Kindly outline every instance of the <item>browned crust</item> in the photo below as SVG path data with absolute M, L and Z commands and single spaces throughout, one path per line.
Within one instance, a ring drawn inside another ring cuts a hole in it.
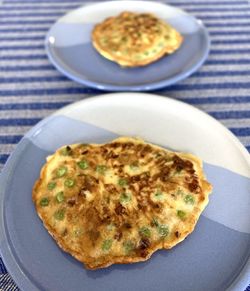
M 176 154 L 180 156 L 189 160 L 193 161 L 196 167 L 196 171 L 202 185 L 203 198 L 200 202 L 198 207 L 192 212 L 192 218 L 193 223 L 189 224 L 189 228 L 185 228 L 184 233 L 182 230 L 181 236 L 165 243 L 162 243 L 162 245 L 153 246 L 147 249 L 148 253 L 145 257 L 138 256 L 132 257 L 124 256 L 112 257 L 112 260 L 101 262 L 97 264 L 92 264 L 91 260 L 86 262 L 86 256 L 84 256 L 79 252 L 76 251 L 66 244 L 58 233 L 54 232 L 53 228 L 50 226 L 46 218 L 42 216 L 37 205 L 36 195 L 43 180 L 44 180 L 46 171 L 49 166 L 49 162 L 44 165 L 41 170 L 39 179 L 35 182 L 32 193 L 32 199 L 35 205 L 37 212 L 45 227 L 60 247 L 62 249 L 70 254 L 83 263 L 87 269 L 93 270 L 107 267 L 113 264 L 121 264 L 139 262 L 148 260 L 154 252 L 160 249 L 169 249 L 173 247 L 182 241 L 193 231 L 198 220 L 200 215 L 206 206 L 208 202 L 208 197 L 212 190 L 212 186 L 205 178 L 204 174 L 202 170 L 202 163 L 200 159 L 190 154 L 176 152 Z M 143 140 L 131 138 L 123 137 L 112 141 L 112 142 L 116 142 L 125 139 L 129 141 L 136 142 L 141 142 Z M 167 150 L 162 148 L 155 145 L 149 144 L 154 148 L 163 150 L 167 152 Z M 51 160 L 55 158 L 53 157 L 55 156 L 49 157 L 49 161 L 53 161 Z
M 128 12 L 124 12 L 119 15 L 120 16 L 114 17 L 110 17 L 105 20 L 101 23 L 96 25 L 93 30 L 92 33 L 92 43 L 96 50 L 104 57 L 108 59 L 117 63 L 123 67 L 133 67 L 144 66 L 154 62 L 158 60 L 164 56 L 172 53 L 178 49 L 181 45 L 183 41 L 183 38 L 181 34 L 177 31 L 172 28 L 172 33 L 174 33 L 174 37 L 177 42 L 177 44 L 173 46 L 172 44 L 166 43 L 165 47 L 157 54 L 153 56 L 143 60 L 132 60 L 127 57 L 121 56 L 119 56 L 119 57 L 103 47 L 100 42 L 100 37 L 102 34 L 101 32 L 103 25 L 108 25 L 112 26 L 112 23 L 115 18 L 119 17 Z M 159 20 L 159 22 L 163 23 L 163 21 Z

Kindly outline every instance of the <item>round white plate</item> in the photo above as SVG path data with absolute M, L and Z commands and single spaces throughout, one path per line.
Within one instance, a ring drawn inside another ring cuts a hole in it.
M 120 93 L 100 96 L 84 100 L 66 107 L 39 123 L 25 135 L 8 161 L 0 179 L 0 248 L 4 263 L 20 288 L 26 290 L 66 291 L 71 290 L 145 291 L 168 290 L 174 291 L 185 290 L 200 291 L 243 290 L 249 284 L 250 272 L 249 260 L 250 230 L 249 194 L 250 178 L 249 154 L 236 138 L 222 125 L 206 114 L 184 103 L 161 96 L 136 93 Z M 132 264 L 116 265 L 102 270 L 88 271 L 80 263 L 60 249 L 46 231 L 37 215 L 31 198 L 32 188 L 46 157 L 62 145 L 78 142 L 106 142 L 120 135 L 138 136 L 148 141 L 170 149 L 196 154 L 204 160 L 204 172 L 214 188 L 207 207 L 201 216 L 193 233 L 173 249 L 158 251 L 147 262 Z
M 51 28 L 47 34 L 45 44 L 47 53 L 50 60 L 59 71 L 70 78 L 82 84 L 104 90 L 116 91 L 135 90 L 139 91 L 144 90 L 151 90 L 170 85 L 187 77 L 199 68 L 205 60 L 208 54 L 209 48 L 209 41 L 208 34 L 201 21 L 196 19 L 182 10 L 162 3 L 149 1 L 105 1 L 81 7 L 67 14 L 58 20 Z M 181 33 L 184 39 L 180 48 L 173 54 L 164 57 L 148 66 L 135 68 L 122 68 L 117 64 L 108 60 L 100 55 L 93 47 L 91 41 L 91 31 L 96 24 L 101 22 L 108 17 L 117 15 L 125 10 L 136 12 L 147 12 L 152 13 L 169 23 Z

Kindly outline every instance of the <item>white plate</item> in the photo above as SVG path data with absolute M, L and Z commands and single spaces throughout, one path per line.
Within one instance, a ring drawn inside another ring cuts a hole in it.
M 222 125 L 206 114 L 184 103 L 164 97 L 137 93 L 122 93 L 101 96 L 84 100 L 66 107 L 36 125 L 22 140 L 8 161 L 0 179 L 0 244 L 3 260 L 17 284 L 24 290 L 48 290 L 55 291 L 77 290 L 140 291 L 169 290 L 174 291 L 185 290 L 200 291 L 243 290 L 248 285 L 250 276 L 249 255 L 250 232 L 249 191 L 250 187 L 249 154 L 236 138 Z M 139 136 L 148 141 L 174 150 L 190 152 L 203 158 L 205 172 L 214 189 L 208 206 L 202 215 L 193 233 L 184 241 L 171 250 L 159 251 L 147 262 L 134 264 L 116 265 L 103 270 L 88 271 L 78 262 L 69 255 L 60 250 L 43 226 L 35 211 L 31 198 L 32 187 L 39 174 L 40 168 L 45 161 L 45 157 L 61 145 L 77 142 L 104 142 L 112 139 L 120 135 Z
M 207 57 L 210 43 L 207 31 L 203 25 L 201 20 L 197 20 L 192 16 L 180 9 L 172 6 L 150 1 L 103 1 L 84 6 L 70 12 L 58 20 L 51 28 L 47 34 L 45 44 L 47 53 L 50 60 L 59 71 L 75 81 L 85 85 L 99 89 L 113 91 L 123 91 L 132 90 L 134 91 L 151 90 L 170 85 L 187 77 L 199 68 L 203 63 Z M 169 23 L 177 30 L 181 33 L 184 39 L 180 48 L 173 54 L 162 58 L 158 61 L 144 67 L 134 68 L 122 68 L 117 64 L 108 60 L 100 55 L 92 46 L 91 37 L 91 33 L 95 25 L 101 22 L 106 18 L 112 16 L 116 16 L 124 10 L 142 13 L 150 12 Z

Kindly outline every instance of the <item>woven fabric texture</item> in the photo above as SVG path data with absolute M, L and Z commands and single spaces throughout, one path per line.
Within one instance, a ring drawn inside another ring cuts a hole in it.
M 52 24 L 61 16 L 67 12 L 80 6 L 87 2 L 76 0 L 5 0 L 0 5 L 0 169 L 3 167 L 8 157 L 24 134 L 39 121 L 63 106 L 82 99 L 87 96 L 100 94 L 100 91 L 79 85 L 66 78 L 51 65 L 45 53 L 44 40 L 46 33 Z M 162 89 L 155 93 L 181 100 L 206 112 L 221 122 L 235 134 L 250 152 L 250 6 L 248 1 L 240 0 L 222 0 L 218 1 L 210 0 L 171 0 L 167 3 L 185 10 L 203 21 L 209 31 L 211 39 L 211 50 L 208 58 L 204 65 L 193 75 L 179 83 Z M 8 273 L 0 258 L 0 290 L 19 290 Z M 250 290 L 250 284 L 247 288 L 246 291 Z

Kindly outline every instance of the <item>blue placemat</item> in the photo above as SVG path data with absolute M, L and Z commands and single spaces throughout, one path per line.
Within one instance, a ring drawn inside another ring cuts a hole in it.
M 44 42 L 45 34 L 56 19 L 68 11 L 78 7 L 87 2 L 75 0 L 38 0 L 5 0 L 0 7 L 0 169 L 2 167 L 20 139 L 28 130 L 40 120 L 63 106 L 88 96 L 100 93 L 99 91 L 86 87 L 81 86 L 69 80 L 54 69 L 47 59 L 44 48 Z M 173 0 L 165 2 L 181 8 L 203 20 L 210 33 L 212 44 L 209 58 L 200 70 L 187 79 L 175 85 L 156 92 L 184 101 L 205 111 L 219 120 L 235 134 L 249 151 L 250 149 L 250 12 L 249 2 L 244 0 L 224 0 L 218 1 L 206 0 Z M 0 258 L 0 290 L 18 290 L 3 264 Z M 250 284 L 246 290 L 250 291 Z

